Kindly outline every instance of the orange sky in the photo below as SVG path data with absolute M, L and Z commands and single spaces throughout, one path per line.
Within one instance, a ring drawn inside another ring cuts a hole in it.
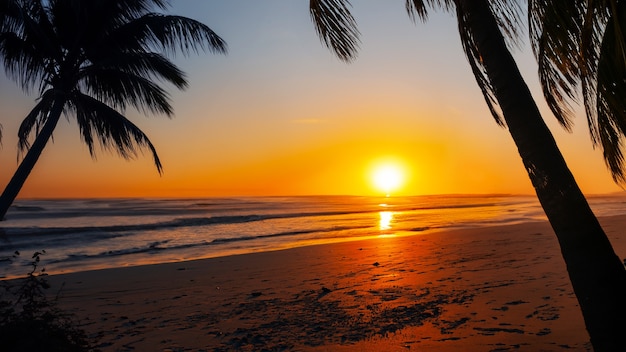
M 191 88 L 183 92 L 171 90 L 175 112 L 173 120 L 158 116 L 145 117 L 131 110 L 125 113 L 148 134 L 160 154 L 166 173 L 159 177 L 148 155 L 129 162 L 100 150 L 96 161 L 91 159 L 86 147 L 81 144 L 77 126 L 71 121 L 62 121 L 19 197 L 29 198 L 50 197 L 209 196 L 339 194 L 380 195 L 371 183 L 371 167 L 380 160 L 399 160 L 407 171 L 405 186 L 394 193 L 409 195 L 452 193 L 532 193 L 532 189 L 508 132 L 494 124 L 461 50 L 454 20 L 449 14 L 434 13 L 428 24 L 413 24 L 404 11 L 403 4 L 371 0 L 355 2 L 353 8 L 363 36 L 359 58 L 349 65 L 339 61 L 319 42 L 307 12 L 308 1 L 275 0 L 262 2 L 185 0 L 175 1 L 171 13 L 192 17 L 209 25 L 228 42 L 230 51 L 226 57 L 207 54 L 192 57 L 176 56 L 175 61 L 189 75 Z M 611 179 L 598 150 L 592 150 L 583 113 L 578 116 L 574 133 L 568 134 L 558 127 L 541 98 L 530 48 L 526 46 L 514 54 L 581 188 L 588 194 L 622 191 Z M 3 148 L 0 152 L 0 184 L 4 186 L 16 168 L 16 132 L 21 120 L 34 105 L 36 96 L 27 96 L 2 75 L 0 79 L 0 118 L 4 128 Z

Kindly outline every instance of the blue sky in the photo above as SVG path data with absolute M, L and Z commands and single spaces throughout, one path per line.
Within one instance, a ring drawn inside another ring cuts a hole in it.
M 337 59 L 320 43 L 308 14 L 308 1 L 278 0 L 251 1 L 237 0 L 173 0 L 170 13 L 190 17 L 207 24 L 228 42 L 229 55 L 177 55 L 173 60 L 189 75 L 190 88 L 182 92 L 170 90 L 175 110 L 175 118 L 145 117 L 131 110 L 125 113 L 150 136 L 164 162 L 165 174 L 159 177 L 147 156 L 128 162 L 101 151 L 94 162 L 81 142 L 75 123 L 60 122 L 53 144 L 49 144 L 22 193 L 21 197 L 180 196 L 316 194 L 375 194 L 368 179 L 372 165 L 384 159 L 401 160 L 407 171 L 407 181 L 402 194 L 465 193 L 532 193 L 532 189 L 508 132 L 494 124 L 462 52 L 454 18 L 448 13 L 432 12 L 428 23 L 412 23 L 405 11 L 403 1 L 354 0 L 353 10 L 363 37 L 358 58 L 349 65 Z M 603 193 L 621 190 L 612 181 L 599 152 L 591 148 L 584 116 L 580 112 L 573 134 L 563 132 L 545 106 L 536 79 L 536 67 L 528 44 L 514 53 L 520 67 L 573 172 L 586 193 Z M 34 104 L 36 97 L 23 94 L 16 85 L 2 76 L 0 80 L 0 114 L 5 136 L 0 154 L 0 183 L 5 184 L 16 167 L 15 134 L 20 121 Z

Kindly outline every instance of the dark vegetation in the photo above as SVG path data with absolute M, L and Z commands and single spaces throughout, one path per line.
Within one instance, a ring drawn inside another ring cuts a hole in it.
M 25 278 L 5 281 L 0 286 L 0 350 L 15 352 L 38 351 L 55 352 L 94 351 L 85 332 L 76 321 L 73 315 L 60 309 L 57 305 L 59 294 L 52 299 L 46 293 L 50 286 L 47 282 L 45 268 L 40 268 L 41 255 L 45 254 L 45 251 L 33 253 L 29 272 Z M 15 252 L 15 256 L 19 256 L 19 252 Z

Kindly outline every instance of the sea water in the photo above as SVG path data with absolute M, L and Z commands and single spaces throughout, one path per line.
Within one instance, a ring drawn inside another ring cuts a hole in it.
M 6 221 L 0 223 L 0 279 L 22 276 L 28 272 L 32 253 L 45 251 L 41 263 L 50 274 L 106 268 L 180 261 L 262 251 L 269 251 L 299 246 L 395 235 L 417 235 L 444 229 L 502 225 L 545 220 L 545 216 L 535 197 L 495 195 L 447 195 L 443 196 L 387 197 L 324 196 L 181 199 L 74 199 L 52 200 L 18 200 L 7 214 Z M 597 196 L 588 198 L 594 212 L 599 216 L 626 214 L 626 196 Z

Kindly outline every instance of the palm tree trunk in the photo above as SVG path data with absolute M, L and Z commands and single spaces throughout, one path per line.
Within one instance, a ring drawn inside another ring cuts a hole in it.
M 51 136 L 60 118 L 65 102 L 63 99 L 57 99 L 54 104 L 46 121 L 36 137 L 33 143 L 0 197 L 0 219 L 4 220 L 6 213 L 17 196 L 34 166 L 38 160 L 43 150 Z
M 510 133 L 514 140 L 540 202 L 558 239 L 573 288 L 578 300 L 595 351 L 626 351 L 626 272 L 621 261 L 614 251 L 609 241 L 567 166 L 551 133 L 544 122 L 528 88 L 523 79 L 508 49 L 486 0 L 456 0 L 460 11 L 466 16 L 470 30 L 480 51 L 485 69 L 490 79 Z

